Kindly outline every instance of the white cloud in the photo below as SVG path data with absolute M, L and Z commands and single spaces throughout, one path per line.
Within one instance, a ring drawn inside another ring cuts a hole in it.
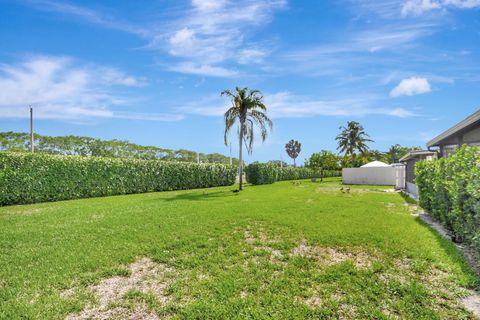
M 426 78 L 412 77 L 407 79 L 403 79 L 390 93 L 390 97 L 409 96 L 417 95 L 431 92 L 431 88 L 430 84 Z
M 419 16 L 425 13 L 432 11 L 441 9 L 445 10 L 449 8 L 470 9 L 480 7 L 480 0 L 407 0 L 403 5 L 401 11 L 402 16 Z
M 181 18 L 168 25 L 167 32 L 161 32 L 150 42 L 149 47 L 165 50 L 172 56 L 178 59 L 177 65 L 170 69 L 180 72 L 198 74 L 208 76 L 222 76 L 231 77 L 235 73 L 219 71 L 224 69 L 227 62 L 243 64 L 258 63 L 267 55 L 267 51 L 260 48 L 248 40 L 248 35 L 254 28 L 268 23 L 272 18 L 274 11 L 284 7 L 287 0 L 250 0 L 228 1 L 200 0 L 192 0 L 191 4 L 194 9 L 189 11 Z
M 405 2 L 402 8 L 401 12 L 402 16 L 414 15 L 417 16 L 429 11 L 441 8 L 442 7 L 440 3 L 435 0 L 410 0 Z
M 114 107 L 125 106 L 129 99 L 113 93 L 112 86 L 136 86 L 144 81 L 125 74 L 115 68 L 82 65 L 70 58 L 64 57 L 32 57 L 20 63 L 0 66 L 0 118 L 23 118 L 28 117 L 28 105 L 34 105 L 36 118 L 45 119 L 64 119 L 72 120 L 96 118 L 110 118 L 171 121 L 180 119 L 181 115 L 159 114 L 148 114 L 113 110 Z
M 204 11 L 208 11 L 217 10 L 225 6 L 225 5 L 227 1 L 223 0 L 192 0 L 192 5 L 199 10 Z
M 268 54 L 266 51 L 258 48 L 249 48 L 239 51 L 237 59 L 238 63 L 243 64 L 253 64 L 251 63 L 257 64 L 262 63 L 264 59 Z
M 200 75 L 214 77 L 233 77 L 239 74 L 237 71 L 228 69 L 221 67 L 202 64 L 198 64 L 187 62 L 170 66 L 169 69 L 173 71 L 187 74 Z
M 372 107 L 371 105 L 377 104 L 376 98 L 369 96 L 339 100 L 319 100 L 293 94 L 289 92 L 279 92 L 265 95 L 265 103 L 268 109 L 268 114 L 274 118 L 301 118 L 319 116 L 361 117 L 371 115 L 382 115 L 403 118 L 417 116 L 417 114 L 409 110 L 402 108 Z M 180 112 L 196 114 L 207 116 L 222 116 L 229 107 L 228 101 L 215 97 L 210 97 L 205 100 L 189 104 L 179 108 Z
M 480 0 L 444 0 L 444 5 L 449 6 L 451 6 L 464 9 L 470 9 L 480 7 Z
M 102 80 L 107 84 L 124 86 L 131 87 L 138 87 L 143 86 L 147 84 L 147 82 L 145 78 L 130 76 L 132 75 L 127 75 L 117 69 L 111 68 L 100 68 L 99 72 Z

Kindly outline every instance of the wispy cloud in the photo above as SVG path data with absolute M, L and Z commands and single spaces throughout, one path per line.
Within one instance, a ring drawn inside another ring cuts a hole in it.
M 151 42 L 149 47 L 163 50 L 176 59 L 176 64 L 171 68 L 182 73 L 200 74 L 211 76 L 228 77 L 238 73 L 233 70 L 227 70 L 225 63 L 253 64 L 260 63 L 269 52 L 248 39 L 248 33 L 253 29 L 269 22 L 276 10 L 283 8 L 286 4 L 286 0 L 250 0 L 228 1 L 192 0 L 192 9 L 187 11 L 185 15 L 170 24 L 167 32 L 159 33 Z
M 379 97 L 369 96 L 354 97 L 345 99 L 329 99 L 321 100 L 303 96 L 296 95 L 289 92 L 278 92 L 265 95 L 265 102 L 268 107 L 268 113 L 274 118 L 302 118 L 318 116 L 353 117 L 362 117 L 372 115 L 379 115 L 403 118 L 409 117 L 418 116 L 415 112 L 401 107 L 374 107 L 381 104 Z M 177 109 L 181 112 L 209 116 L 222 116 L 227 109 L 230 103 L 220 98 L 212 96 L 201 101 L 188 104 Z
M 119 70 L 109 67 L 83 65 L 67 57 L 57 57 L 35 56 L 16 64 L 4 64 L 0 66 L 0 118 L 23 118 L 28 116 L 28 105 L 35 106 L 36 117 L 44 119 L 59 119 L 72 120 L 96 118 L 109 118 L 171 121 L 180 120 L 183 116 L 172 114 L 149 114 L 126 111 L 114 111 L 115 107 L 128 106 L 129 99 L 124 96 L 114 93 L 113 86 L 129 87 L 141 85 L 145 83 L 143 79 L 128 75 Z
M 401 24 L 385 24 L 380 27 L 363 30 L 347 34 L 346 38 L 339 42 L 331 42 L 314 47 L 292 51 L 286 54 L 286 57 L 296 60 L 303 60 L 316 57 L 318 58 L 323 56 L 343 54 L 362 53 L 372 53 L 382 51 L 396 52 L 403 47 L 411 46 L 418 40 L 430 35 L 434 33 L 435 25 L 430 23 L 422 22 L 407 25 Z
M 165 21 L 155 20 L 148 20 L 139 25 L 130 23 L 96 10 L 62 1 L 56 0 L 24 0 L 31 6 L 39 10 L 72 16 L 106 28 L 119 30 L 139 36 L 147 41 L 145 48 L 156 50 L 171 57 L 174 62 L 170 61 L 168 69 L 181 73 L 218 77 L 231 77 L 239 74 L 232 65 L 242 66 L 261 63 L 270 52 L 257 42 L 250 39 L 249 35 L 253 30 L 269 23 L 276 11 L 285 7 L 288 0 L 190 0 L 190 7 L 177 12 L 176 17 L 171 17 Z
M 431 88 L 430 84 L 426 78 L 412 77 L 407 79 L 403 79 L 390 93 L 390 97 L 410 96 L 428 93 L 431 92 Z
M 362 16 L 374 15 L 381 18 L 386 19 L 413 18 L 428 14 L 437 13 L 443 14 L 450 9 L 471 9 L 480 7 L 480 0 L 384 0 L 380 1 L 376 0 L 345 0 L 348 4 L 353 6 L 357 15 Z
M 118 19 L 113 17 L 91 9 L 66 2 L 53 0 L 24 0 L 26 3 L 35 8 L 42 11 L 58 13 L 78 18 L 103 27 L 122 31 L 140 36 L 147 36 L 150 32 L 148 28 L 141 27 Z
M 205 65 L 196 64 L 191 62 L 182 62 L 168 67 L 168 69 L 176 72 L 197 75 L 217 77 L 233 77 L 239 75 L 238 71 L 231 69 L 224 68 L 219 66 Z
M 435 11 L 447 10 L 448 8 L 469 9 L 476 8 L 480 7 L 480 0 L 409 0 L 404 2 L 401 12 L 403 17 L 411 15 L 414 16 L 419 16 L 423 14 L 428 12 Z

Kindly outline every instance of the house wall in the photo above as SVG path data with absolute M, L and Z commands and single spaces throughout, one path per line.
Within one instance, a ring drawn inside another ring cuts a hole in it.
M 409 195 L 415 199 L 419 199 L 419 194 L 417 185 L 413 183 L 407 182 L 406 184 L 406 188 L 405 190 Z
M 406 164 L 406 181 L 412 183 L 416 182 L 415 181 L 415 163 L 421 159 L 417 159 L 413 158 L 414 159 L 409 159 Z
M 471 144 L 480 143 L 480 126 L 476 128 L 467 132 L 463 135 L 463 143 L 467 144 Z
M 474 146 L 480 146 L 480 123 L 478 125 L 467 130 L 453 135 L 444 140 L 439 144 L 440 150 L 442 157 L 446 157 L 453 153 L 459 147 L 463 144 Z
M 403 180 L 404 175 L 402 174 L 397 175 L 397 170 L 405 170 L 403 166 L 397 167 L 376 167 L 354 168 L 343 168 L 342 173 L 343 184 L 356 184 L 379 185 L 390 185 L 394 186 L 401 185 L 402 181 L 397 181 L 397 177 Z

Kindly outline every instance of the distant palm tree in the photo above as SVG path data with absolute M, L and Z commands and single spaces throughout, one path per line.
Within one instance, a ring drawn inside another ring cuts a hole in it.
M 296 159 L 300 153 L 301 151 L 301 143 L 297 141 L 292 139 L 285 145 L 286 152 L 294 161 L 294 167 L 296 167 Z
M 355 161 L 356 153 L 357 150 L 360 154 L 364 155 L 368 152 L 369 148 L 366 144 L 366 142 L 373 142 L 373 140 L 368 139 L 369 135 L 365 132 L 363 126 L 359 123 L 355 121 L 349 121 L 346 127 L 342 126 L 338 129 L 342 130 L 340 134 L 336 138 L 338 145 L 337 150 L 345 154 L 345 156 L 350 156 L 352 163 Z
M 398 144 L 396 144 L 391 146 L 387 153 L 389 161 L 389 162 L 394 163 L 400 159 L 401 151 L 402 153 L 402 147 Z
M 243 141 L 245 144 L 248 152 L 251 154 L 254 140 L 255 124 L 259 128 L 262 140 L 265 141 L 268 134 L 268 129 L 272 130 L 273 124 L 266 114 L 267 108 L 264 103 L 262 93 L 258 90 L 249 90 L 247 87 L 243 88 L 236 87 L 235 91 L 225 90 L 220 95 L 230 97 L 232 105 L 224 114 L 225 127 L 224 138 L 225 144 L 228 145 L 228 135 L 231 129 L 238 120 L 239 126 L 238 134 L 239 142 L 239 190 L 243 190 Z

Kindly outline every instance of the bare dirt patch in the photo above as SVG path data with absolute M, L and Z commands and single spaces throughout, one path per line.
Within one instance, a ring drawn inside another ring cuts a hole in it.
M 308 307 L 313 308 L 311 309 L 317 308 L 322 305 L 322 299 L 319 297 L 314 296 L 305 300 L 304 302 Z
M 345 186 L 341 187 L 318 187 L 315 192 L 320 192 L 335 193 L 342 194 L 359 193 L 386 192 L 390 192 L 389 189 L 377 189 L 371 188 L 373 189 L 361 188 L 352 188 L 349 186 Z
M 170 297 L 164 293 L 172 282 L 175 270 L 162 264 L 155 263 L 148 258 L 142 258 L 129 265 L 130 276 L 126 277 L 117 276 L 105 279 L 96 284 L 89 287 L 98 300 L 98 305 L 94 306 L 88 306 L 79 313 L 68 315 L 66 319 L 72 320 L 89 319 L 108 319 L 112 318 L 133 319 L 157 319 L 158 317 L 144 306 L 136 306 L 132 309 L 121 307 L 117 307 L 111 308 L 110 306 L 115 303 L 121 302 L 127 293 L 133 290 L 148 294 L 153 294 L 161 305 L 166 305 L 170 301 Z
M 476 318 L 480 319 L 480 293 L 476 291 L 469 291 L 468 295 L 462 299 L 460 301 L 464 308 L 474 314 Z M 427 224 L 432 228 L 436 230 L 439 235 L 448 240 L 452 241 L 452 233 L 441 225 L 435 218 L 426 213 L 422 211 L 417 213 L 421 220 Z M 477 259 L 477 255 L 475 251 L 470 247 L 455 243 L 455 245 L 460 252 L 461 252 L 476 275 L 480 277 L 480 264 Z
M 249 226 L 244 232 L 244 239 L 247 244 L 252 248 L 253 248 L 254 252 L 259 252 L 263 251 L 270 254 L 269 259 L 270 262 L 276 264 L 283 264 L 284 257 L 283 253 L 279 250 L 273 248 L 272 245 L 279 242 L 279 239 L 275 238 L 270 238 L 265 232 L 263 228 L 260 228 L 254 232 Z M 250 261 L 255 263 L 259 262 L 257 257 L 253 257 Z M 248 266 L 248 260 L 244 263 Z
M 330 266 L 344 262 L 351 261 L 357 269 L 366 269 L 371 267 L 373 261 L 377 259 L 375 256 L 371 255 L 360 248 L 338 248 L 315 246 L 308 245 L 304 239 L 299 245 L 292 250 L 291 256 L 299 256 L 313 259 L 323 266 Z
M 254 232 L 251 228 L 247 228 L 244 233 L 245 242 L 249 244 L 259 244 L 262 246 L 268 246 L 269 244 L 273 244 L 278 242 L 278 239 L 273 239 L 268 237 L 263 228 L 259 228 L 258 230 Z
M 37 207 L 29 205 L 25 205 L 27 206 L 13 206 L 11 212 L 10 210 L 10 214 L 16 215 L 20 215 L 29 216 L 39 214 L 45 212 L 47 209 L 47 207 Z
M 480 318 L 480 296 L 475 291 L 471 291 L 469 296 L 466 297 L 461 300 L 462 304 L 467 310 L 471 312 L 478 318 Z

